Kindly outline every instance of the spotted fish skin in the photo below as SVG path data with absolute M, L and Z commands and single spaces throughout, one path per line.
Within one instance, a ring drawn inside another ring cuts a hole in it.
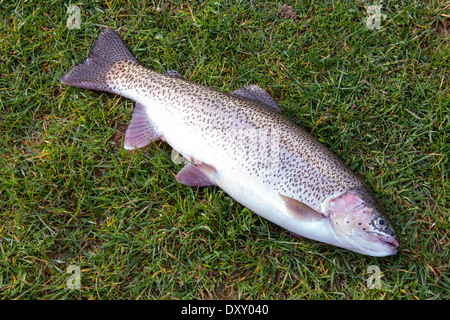
M 84 63 L 75 66 L 61 79 L 63 83 L 79 87 L 118 94 L 137 102 L 123 147 L 130 149 L 147 145 L 149 141 L 164 140 L 191 161 L 177 176 L 177 181 L 194 186 L 217 185 L 240 203 L 267 219 L 299 235 L 369 255 L 382 256 L 395 253 L 398 246 L 395 232 L 368 187 L 331 152 L 314 138 L 281 113 L 281 109 L 265 91 L 256 86 L 245 87 L 227 94 L 184 79 L 177 75 L 154 72 L 141 65 L 113 30 L 105 28 L 96 41 L 88 58 Z M 343 220 L 345 224 L 356 223 L 354 229 L 344 229 L 337 221 Z M 354 239 L 355 227 L 364 239 Z
M 181 129 L 179 135 L 189 132 L 189 140 L 202 141 L 201 147 L 215 151 L 211 154 L 202 152 L 183 152 L 204 163 L 215 163 L 214 155 L 220 154 L 220 157 L 235 166 L 243 169 L 251 176 L 259 178 L 263 184 L 269 184 L 281 193 L 291 196 L 296 195 L 300 201 L 305 202 L 316 208 L 328 195 L 345 191 L 354 188 L 366 189 L 365 185 L 333 154 L 319 142 L 282 114 L 273 109 L 263 108 L 251 102 L 181 79 L 175 79 L 167 75 L 151 71 L 139 64 L 118 62 L 108 73 L 106 80 L 110 87 L 110 91 L 132 99 L 143 104 L 149 101 L 160 101 L 163 109 L 158 111 L 156 107 L 148 111 L 156 114 L 152 119 L 165 113 L 160 133 L 161 136 L 169 136 L 168 132 L 175 126 Z M 280 167 L 275 172 L 261 170 L 261 156 L 270 157 L 274 140 L 278 140 L 277 153 L 283 153 L 278 159 Z M 242 143 L 244 130 L 266 133 L 274 137 L 266 140 L 259 139 L 257 144 Z M 184 146 L 176 143 L 181 137 L 174 137 L 172 144 L 177 151 L 185 150 Z M 262 149 L 268 153 L 262 154 L 256 149 Z M 165 108 L 166 104 L 171 104 L 171 108 Z

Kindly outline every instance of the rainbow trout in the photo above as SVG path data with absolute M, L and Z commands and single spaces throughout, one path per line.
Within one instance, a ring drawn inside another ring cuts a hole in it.
M 371 256 L 385 256 L 395 254 L 399 245 L 394 229 L 367 186 L 330 151 L 314 138 L 285 116 L 277 104 L 266 91 L 255 85 L 243 87 L 228 94 L 183 79 L 179 73 L 174 71 L 163 74 L 146 69 L 130 52 L 119 36 L 111 29 L 105 28 L 95 42 L 87 59 L 74 67 L 60 79 L 65 84 L 82 88 L 117 94 L 136 101 L 133 114 L 124 139 L 124 148 L 131 149 L 144 147 L 152 141 L 163 140 L 189 160 L 176 177 L 178 182 L 191 186 L 218 186 L 240 203 L 266 219 L 298 235 Z

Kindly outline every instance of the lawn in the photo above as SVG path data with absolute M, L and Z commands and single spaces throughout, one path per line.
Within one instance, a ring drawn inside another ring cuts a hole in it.
M 377 14 L 368 9 L 372 1 L 112 1 L 74 1 L 80 11 L 80 28 L 74 28 L 76 11 L 68 11 L 68 4 L 61 1 L 0 1 L 0 169 L 0 299 L 450 299 L 449 253 L 449 167 L 450 141 L 449 64 L 450 8 L 447 1 L 383 1 Z M 156 71 L 178 70 L 185 78 L 227 92 L 254 83 L 269 92 L 288 116 L 320 140 L 363 177 L 385 207 L 399 235 L 401 246 L 398 255 L 382 258 L 370 257 L 295 236 L 244 208 L 217 187 L 196 188 L 178 184 L 174 177 L 183 165 L 171 161 L 171 148 L 162 141 L 132 153 L 122 148 L 122 141 L 134 103 L 115 95 L 68 87 L 58 80 L 75 64 L 84 61 L 103 25 L 116 29 L 142 64 Z

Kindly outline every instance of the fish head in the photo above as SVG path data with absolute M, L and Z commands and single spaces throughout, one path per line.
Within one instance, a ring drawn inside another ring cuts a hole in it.
M 395 231 L 391 224 L 383 212 L 383 209 L 378 205 L 373 197 L 365 191 L 360 192 L 356 191 L 350 191 L 331 199 L 328 203 L 328 214 L 332 226 L 336 234 L 345 247 L 349 249 L 366 255 L 382 257 L 395 254 L 399 245 L 398 239 Z

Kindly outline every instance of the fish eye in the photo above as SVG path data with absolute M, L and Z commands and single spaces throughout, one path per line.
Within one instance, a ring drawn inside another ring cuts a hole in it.
M 374 222 L 374 226 L 378 229 L 385 229 L 387 226 L 387 221 L 383 218 L 380 217 L 380 218 L 375 219 Z

